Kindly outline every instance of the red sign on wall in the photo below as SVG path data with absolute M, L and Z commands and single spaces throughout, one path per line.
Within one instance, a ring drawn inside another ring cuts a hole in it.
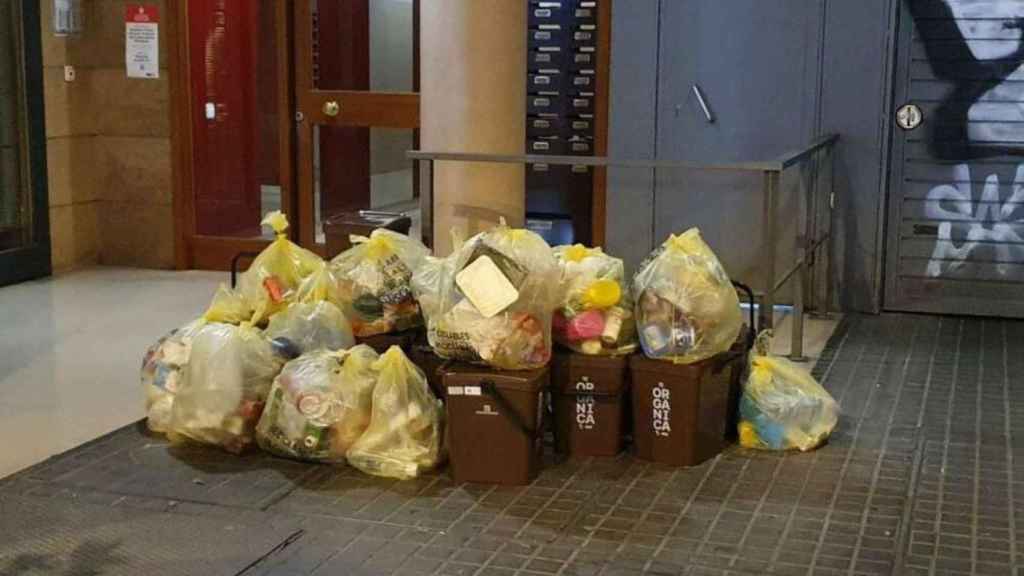
M 158 46 L 159 34 L 158 26 L 159 12 L 158 5 L 126 4 L 126 73 L 129 78 L 141 78 L 154 79 L 159 77 L 159 50 Z
M 159 9 L 157 5 L 126 4 L 126 23 L 158 23 L 159 19 Z

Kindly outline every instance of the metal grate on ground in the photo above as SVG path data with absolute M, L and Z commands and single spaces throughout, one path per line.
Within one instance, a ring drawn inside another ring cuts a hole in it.
M 1024 574 L 1016 537 L 1024 494 L 1021 471 L 1024 384 L 1024 323 L 917 316 L 848 317 L 826 348 L 815 372 L 840 402 L 844 414 L 830 444 L 809 454 L 774 454 L 736 449 L 690 470 L 665 468 L 628 457 L 549 463 L 531 486 L 514 488 L 454 484 L 443 470 L 406 483 L 370 478 L 350 469 L 298 463 L 257 454 L 237 458 L 213 450 L 171 447 L 138 426 L 128 427 L 0 482 L 0 574 L 193 574 L 298 575 L 355 574 L 515 576 L 540 575 L 753 575 Z M 78 558 L 76 567 L 39 560 L 56 555 Z

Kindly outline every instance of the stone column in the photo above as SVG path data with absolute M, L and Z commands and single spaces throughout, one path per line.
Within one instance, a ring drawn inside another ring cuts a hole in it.
M 422 150 L 504 154 L 522 154 L 525 150 L 527 14 L 527 2 L 520 0 L 429 0 L 424 3 L 420 21 L 421 107 L 421 146 Z M 434 252 L 443 256 L 452 250 L 450 231 L 454 229 L 468 237 L 496 224 L 502 216 L 513 226 L 523 226 L 525 213 L 525 171 L 522 165 L 439 162 L 435 164 L 433 183 Z

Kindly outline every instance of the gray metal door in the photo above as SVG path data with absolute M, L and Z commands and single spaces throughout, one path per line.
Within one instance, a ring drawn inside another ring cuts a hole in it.
M 784 153 L 807 145 L 815 135 L 823 0 L 731 0 L 727 2 L 703 0 L 673 0 L 661 2 L 657 134 L 657 156 L 663 160 L 693 161 L 708 164 L 770 160 Z M 654 241 L 659 244 L 668 234 L 698 225 L 732 277 L 759 287 L 761 276 L 759 253 L 762 215 L 761 174 L 708 171 L 658 170 L 656 183 Z M 782 225 L 778 251 L 780 268 L 790 261 L 799 218 L 794 216 L 792 223 Z M 780 202 L 780 213 L 799 213 L 786 184 Z
M 958 314 L 1024 316 L 1024 39 L 1024 2 L 1017 0 L 900 0 L 899 40 L 895 76 L 893 135 L 887 226 L 885 305 L 889 309 Z

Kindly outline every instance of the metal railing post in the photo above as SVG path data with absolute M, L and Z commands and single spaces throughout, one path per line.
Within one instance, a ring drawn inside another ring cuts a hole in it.
M 828 176 L 827 183 L 828 195 L 827 199 L 828 213 L 828 238 L 825 248 L 827 257 L 825 277 L 825 303 L 823 309 L 825 315 L 829 315 L 833 307 L 834 273 L 834 262 L 835 204 L 836 200 L 835 189 L 835 144 L 827 148 L 828 160 Z
M 421 210 L 420 215 L 421 239 L 426 246 L 432 249 L 434 248 L 434 234 L 433 215 L 434 211 L 433 184 L 433 160 L 429 159 L 419 159 L 420 206 Z
M 765 253 L 765 274 L 767 281 L 760 315 L 761 319 L 760 326 L 764 329 L 772 329 L 774 325 L 774 313 L 776 282 L 775 266 L 776 254 L 776 233 L 775 218 L 777 194 L 781 171 L 765 171 L 763 183 L 764 188 L 763 207 L 763 241 Z

